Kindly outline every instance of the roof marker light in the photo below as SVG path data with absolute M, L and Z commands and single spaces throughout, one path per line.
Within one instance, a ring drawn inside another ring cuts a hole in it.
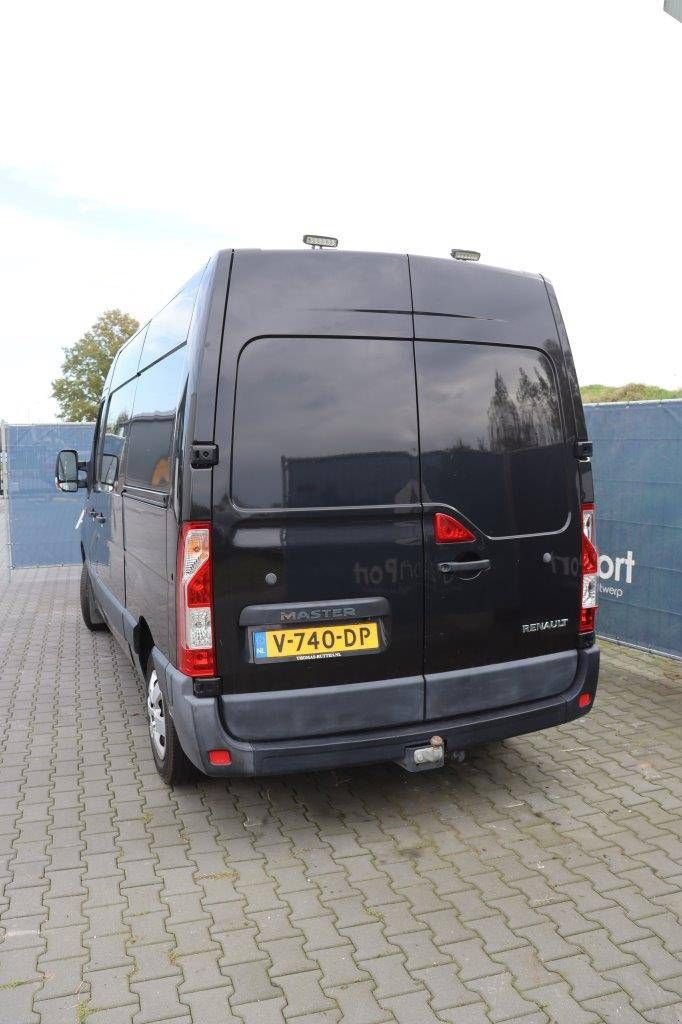
M 480 260 L 481 253 L 473 250 L 457 249 L 451 249 L 451 257 L 457 260 L 475 262 Z
M 325 236 L 310 234 L 305 234 L 303 237 L 304 244 L 311 246 L 313 249 L 332 248 L 338 247 L 338 239 L 331 236 Z

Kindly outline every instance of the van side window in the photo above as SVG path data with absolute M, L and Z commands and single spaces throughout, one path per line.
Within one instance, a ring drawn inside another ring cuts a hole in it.
M 232 501 L 243 508 L 299 508 L 407 504 L 419 501 L 417 422 L 412 343 L 404 339 L 266 338 L 253 341 L 242 351 L 238 368 L 233 450 Z
M 205 269 L 204 265 L 183 287 L 180 291 L 150 322 L 143 348 L 140 369 L 147 366 L 187 340 L 197 294 Z
M 133 377 L 137 372 L 143 345 L 147 329 L 146 325 L 119 349 L 113 371 L 111 382 L 111 389 L 114 390 Z
M 126 440 L 128 435 L 135 391 L 136 379 L 131 381 L 111 394 L 109 401 L 104 430 L 101 442 L 101 452 L 98 465 L 97 480 L 101 489 L 111 491 L 122 477 Z
M 186 347 L 181 347 L 141 373 L 138 379 L 130 431 L 126 469 L 126 484 L 165 493 L 169 491 L 171 446 L 178 401 L 185 375 Z

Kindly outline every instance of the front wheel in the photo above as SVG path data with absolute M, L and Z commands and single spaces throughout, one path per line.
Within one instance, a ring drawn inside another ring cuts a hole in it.
M 147 671 L 146 681 L 147 687 L 147 709 L 151 748 L 157 769 L 162 779 L 169 785 L 174 785 L 189 781 L 194 773 L 194 768 L 182 749 L 171 715 L 167 713 L 166 704 L 155 667 L 152 665 Z

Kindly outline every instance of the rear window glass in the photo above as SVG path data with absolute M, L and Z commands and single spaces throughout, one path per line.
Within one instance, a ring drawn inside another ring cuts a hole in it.
M 426 447 L 502 453 L 552 445 L 562 440 L 561 412 L 552 366 L 544 354 L 534 349 L 458 343 L 420 342 L 417 346 L 420 388 L 422 434 Z
M 564 444 L 561 411 L 552 364 L 542 352 L 530 348 L 450 342 L 419 341 L 416 345 L 416 357 L 422 450 L 422 476 L 425 501 L 446 503 L 458 509 L 492 537 L 555 530 L 564 524 L 569 506 L 564 458 L 557 456 L 557 446 Z
M 247 508 L 299 508 L 406 504 L 418 501 L 417 421 L 412 343 L 403 340 L 273 338 L 256 340 L 247 346 L 239 360 L 234 431 L 232 491 L 235 504 Z

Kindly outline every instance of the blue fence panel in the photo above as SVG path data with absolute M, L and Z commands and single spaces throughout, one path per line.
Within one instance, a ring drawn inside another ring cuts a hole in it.
M 61 448 L 77 449 L 80 459 L 89 459 L 94 424 L 64 424 L 9 425 L 5 427 L 7 454 L 7 482 L 9 505 L 10 551 L 12 568 L 39 565 L 76 564 L 80 562 L 80 534 L 73 528 L 83 506 L 84 490 L 67 494 L 56 491 L 54 483 L 54 470 L 56 455 Z
M 600 635 L 682 657 L 682 401 L 675 401 L 590 405 L 585 408 L 590 438 L 594 441 L 594 466 L 597 507 L 597 537 L 600 554 L 600 607 L 598 623 Z M 83 460 L 89 456 L 93 432 L 92 424 L 53 424 L 45 425 L 12 425 L 5 427 L 12 567 L 79 563 L 79 534 L 73 529 L 83 504 L 83 491 L 66 495 L 54 490 L 54 460 L 60 448 L 75 448 Z
M 597 511 L 597 543 L 600 553 L 600 566 L 598 630 L 601 635 L 661 652 L 682 656 L 682 400 L 655 402 L 597 404 L 585 407 L 589 435 L 594 444 L 594 470 Z

